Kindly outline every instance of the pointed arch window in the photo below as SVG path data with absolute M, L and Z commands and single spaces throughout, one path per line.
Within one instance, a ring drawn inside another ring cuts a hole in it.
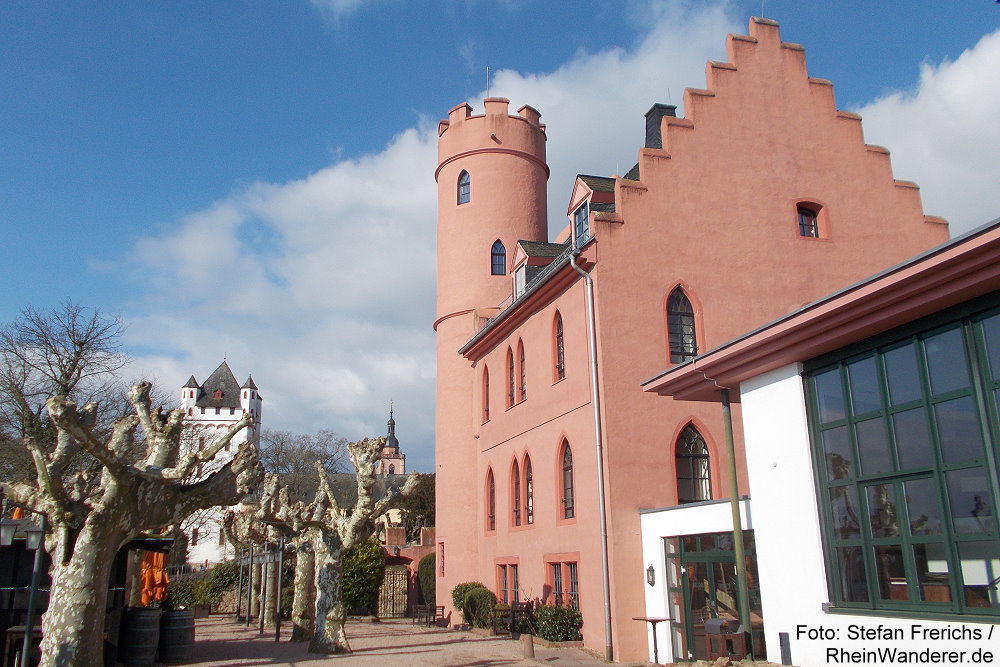
M 522 401 L 526 400 L 526 379 L 525 356 L 523 342 L 519 340 L 518 343 L 518 355 L 519 377 L 519 400 Z
M 532 466 L 530 457 L 526 454 L 524 460 L 524 503 L 524 509 L 525 521 L 528 525 L 533 524 L 533 477 Z
M 555 317 L 555 375 L 557 380 L 561 380 L 565 378 L 565 362 L 564 333 L 563 320 L 560 313 L 557 311 Z
M 487 504 L 486 523 L 487 531 L 496 531 L 496 492 L 494 475 L 492 469 L 489 469 L 487 473 Z
M 482 420 L 484 423 L 490 421 L 490 398 L 489 375 L 488 367 L 484 366 L 483 372 L 482 401 Z
M 575 517 L 574 494 L 573 461 L 571 450 L 568 442 L 564 441 L 563 446 L 562 464 L 561 468 L 562 478 L 562 494 L 561 503 L 563 507 L 563 519 L 569 519 Z
M 491 251 L 491 275 L 506 275 L 506 253 L 504 245 L 500 240 L 496 240 L 492 246 Z
M 671 363 L 682 363 L 691 359 L 697 355 L 697 348 L 694 311 L 690 301 L 682 289 L 677 286 L 668 297 L 667 310 L 667 320 L 670 360 Z
M 515 392 L 515 375 L 514 358 L 512 350 L 508 346 L 507 355 L 507 407 L 509 408 L 514 405 Z
M 457 202 L 459 205 L 464 204 L 469 202 L 471 198 L 471 178 L 469 173 L 463 170 L 460 174 L 458 179 L 457 196 Z
M 517 460 L 515 459 L 512 466 L 511 474 L 512 522 L 513 526 L 520 526 L 522 522 L 521 505 L 521 476 L 519 466 Z
M 675 458 L 679 504 L 711 500 L 710 458 L 706 443 L 699 431 L 692 425 L 687 425 L 681 433 L 676 444 Z

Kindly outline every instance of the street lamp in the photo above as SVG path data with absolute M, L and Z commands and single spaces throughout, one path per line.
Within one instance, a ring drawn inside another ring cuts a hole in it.
M 18 524 L 14 521 L 3 518 L 0 521 L 0 546 L 11 546 L 16 529 Z

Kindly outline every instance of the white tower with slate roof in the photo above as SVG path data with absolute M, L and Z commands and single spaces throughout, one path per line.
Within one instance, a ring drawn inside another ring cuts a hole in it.
M 196 473 L 199 478 L 206 477 L 230 460 L 243 442 L 250 440 L 257 447 L 260 439 L 262 399 L 251 375 L 241 386 L 225 361 L 200 385 L 193 374 L 181 390 L 181 407 L 185 413 L 182 452 L 206 449 L 246 414 L 253 415 L 253 423 L 242 431 L 217 455 L 215 460 Z M 193 525 L 185 529 L 188 539 L 188 562 L 196 565 L 211 564 L 233 557 L 233 546 L 223 543 L 221 532 L 221 513 L 209 509 L 200 517 L 195 517 L 190 521 Z

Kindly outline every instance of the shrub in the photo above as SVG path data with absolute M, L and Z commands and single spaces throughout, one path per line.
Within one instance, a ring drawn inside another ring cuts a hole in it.
M 436 584 L 435 578 L 436 572 L 436 560 L 434 552 L 424 556 L 418 563 L 417 577 L 419 598 L 421 604 L 432 605 L 436 605 L 436 592 L 435 588 Z
M 166 599 L 162 601 L 160 606 L 166 610 L 181 609 L 190 609 L 194 607 L 195 603 L 194 587 L 195 581 L 190 579 L 178 581 L 171 581 L 168 585 L 168 591 Z
M 457 585 L 453 588 L 452 595 L 453 604 L 456 609 L 462 609 L 466 593 L 475 588 L 485 588 L 484 584 L 477 582 L 466 582 Z
M 384 577 L 385 567 L 385 554 L 381 545 L 376 538 L 373 537 L 356 545 L 346 552 L 343 559 L 342 575 L 343 587 L 343 603 L 349 614 L 367 614 L 376 612 L 378 595 Z
M 538 636 L 549 641 L 578 641 L 582 639 L 580 631 L 583 622 L 581 613 L 577 610 L 563 606 L 541 606 L 535 613 Z
M 462 609 L 465 621 L 474 627 L 481 628 L 491 627 L 494 609 L 497 603 L 496 594 L 482 586 L 469 589 L 464 598 Z

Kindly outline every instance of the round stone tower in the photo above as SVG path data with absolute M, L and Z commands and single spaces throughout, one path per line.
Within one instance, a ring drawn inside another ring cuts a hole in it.
M 438 570 L 437 599 L 447 603 L 454 585 L 476 575 L 463 565 L 475 562 L 477 532 L 468 529 L 482 515 L 481 480 L 476 478 L 478 448 L 474 445 L 484 414 L 473 406 L 480 404 L 480 368 L 474 368 L 457 352 L 476 332 L 477 327 L 511 296 L 513 287 L 509 273 L 518 240 L 547 241 L 545 135 L 538 111 L 526 105 L 515 115 L 508 114 L 508 99 L 486 98 L 484 115 L 474 115 L 466 102 L 451 109 L 447 119 L 439 122 L 439 161 L 435 174 L 439 194 L 437 240 L 437 318 L 434 324 L 437 346 L 436 431 L 436 530 Z

